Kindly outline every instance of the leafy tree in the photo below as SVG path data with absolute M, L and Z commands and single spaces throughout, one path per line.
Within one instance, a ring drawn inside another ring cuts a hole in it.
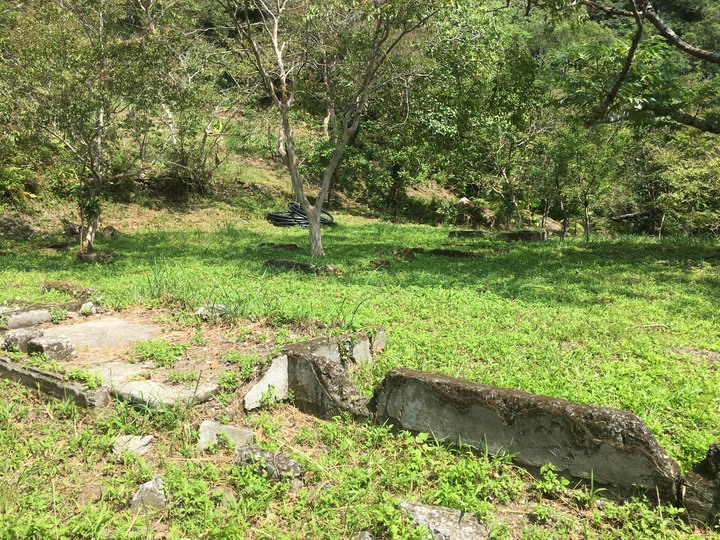
M 247 60 L 259 77 L 263 88 L 280 118 L 278 151 L 289 173 L 294 194 L 308 216 L 311 256 L 324 256 L 320 227 L 320 216 L 331 186 L 332 179 L 350 140 L 356 133 L 368 105 L 377 88 L 393 76 L 387 68 L 389 61 L 407 36 L 425 24 L 444 4 L 439 1 L 428 2 L 417 0 L 363 2 L 291 0 L 251 1 L 217 0 L 232 23 L 239 44 L 233 49 Z M 319 189 L 312 203 L 305 194 L 305 180 L 295 140 L 293 112 L 297 98 L 303 95 L 315 97 L 323 111 L 324 130 L 332 149 L 319 182 Z

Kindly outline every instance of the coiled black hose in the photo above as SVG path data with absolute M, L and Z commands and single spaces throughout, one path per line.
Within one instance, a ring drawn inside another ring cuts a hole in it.
M 309 222 L 306 213 L 302 208 L 300 204 L 294 201 L 288 202 L 288 211 L 282 212 L 271 212 L 266 215 L 266 219 L 275 226 L 284 227 L 298 226 L 305 227 L 309 227 Z M 332 227 L 336 225 L 335 221 L 332 215 L 322 210 L 320 218 L 320 224 Z

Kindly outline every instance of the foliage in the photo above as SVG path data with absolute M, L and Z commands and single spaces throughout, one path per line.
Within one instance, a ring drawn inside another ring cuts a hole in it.
M 166 340 L 150 340 L 139 342 L 135 344 L 133 357 L 140 361 L 147 362 L 151 362 L 160 367 L 172 367 L 177 360 L 185 351 L 188 347 L 188 344 L 172 343 Z
M 72 368 L 67 373 L 67 377 L 69 380 L 78 381 L 82 383 L 84 387 L 90 390 L 98 388 L 102 385 L 102 378 L 97 374 L 81 368 Z

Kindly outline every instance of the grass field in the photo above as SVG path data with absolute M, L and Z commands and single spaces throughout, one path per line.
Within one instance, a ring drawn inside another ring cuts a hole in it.
M 388 348 L 377 364 L 358 374 L 358 383 L 368 395 L 390 367 L 401 366 L 439 372 L 482 383 L 630 410 L 644 419 L 662 446 L 686 469 L 703 457 L 720 424 L 720 379 L 717 365 L 700 351 L 720 351 L 720 267 L 702 258 L 718 253 L 717 241 L 629 238 L 588 242 L 508 243 L 490 240 L 461 243 L 449 241 L 447 228 L 391 224 L 345 215 L 336 216 L 341 225 L 325 233 L 326 261 L 341 271 L 339 275 L 316 276 L 264 268 L 265 258 L 299 258 L 305 261 L 306 231 L 277 229 L 250 215 L 237 215 L 227 206 L 172 212 L 153 212 L 119 206 L 109 208 L 106 220 L 122 233 L 97 246 L 118 255 L 109 265 L 85 265 L 74 260 L 75 250 L 42 249 L 43 241 L 0 245 L 0 303 L 66 301 L 58 292 L 44 292 L 39 284 L 52 278 L 102 290 L 105 304 L 119 309 L 132 305 L 174 307 L 180 324 L 192 325 L 192 310 L 210 303 L 226 304 L 238 322 L 253 320 L 283 335 L 307 336 L 379 323 L 390 329 Z M 309 491 L 299 494 L 236 470 L 220 452 L 220 465 L 193 459 L 190 427 L 199 413 L 191 411 L 142 412 L 117 404 L 98 418 L 3 383 L 0 445 L 1 493 L 21 492 L 29 496 L 0 497 L 0 529 L 25 531 L 26 536 L 0 531 L 0 538 L 48 538 L 61 529 L 66 538 L 103 538 L 109 529 L 120 537 L 217 538 L 349 538 L 364 527 L 390 537 L 421 537 L 401 519 L 394 503 L 400 495 L 487 515 L 499 504 L 516 504 L 550 514 L 520 534 L 525 538 L 612 537 L 616 538 L 685 537 L 691 533 L 661 510 L 651 511 L 636 503 L 598 507 L 578 503 L 577 496 L 546 497 L 534 481 L 502 460 L 479 459 L 407 436 L 393 437 L 382 428 L 296 419 L 296 431 L 280 436 L 296 413 L 288 406 L 246 420 L 261 426 L 266 446 L 278 445 L 298 457 L 314 472 Z M 139 481 L 152 478 L 152 468 L 141 457 L 114 463 L 101 456 L 111 435 L 135 430 L 142 421 L 158 433 L 165 452 L 156 462 L 166 472 L 175 500 L 160 519 L 135 523 L 121 508 Z M 98 466 L 106 467 L 100 477 L 108 487 L 100 505 L 77 507 L 77 494 L 65 484 L 71 471 Z M 418 247 L 473 250 L 475 258 L 456 258 L 420 253 L 412 261 L 396 256 L 401 249 Z M 258 250 L 261 242 L 298 243 L 303 254 Z M 237 498 L 229 502 L 211 496 L 215 485 L 229 486 Z M 26 533 L 30 515 L 48 535 Z M 237 531 L 222 529 L 231 507 Z M 48 486 L 48 478 L 62 478 L 63 486 Z M 24 422 L 42 431 L 31 437 Z M 72 533 L 93 524 L 95 533 Z M 517 534 L 500 528 L 497 537 Z M 357 463 L 352 473 L 340 464 Z

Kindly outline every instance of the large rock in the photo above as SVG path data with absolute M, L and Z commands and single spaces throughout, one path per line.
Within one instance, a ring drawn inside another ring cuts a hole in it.
M 362 396 L 350 378 L 345 364 L 340 357 L 336 342 L 334 348 L 331 340 L 313 340 L 287 346 L 282 350 L 288 359 L 288 385 L 296 406 L 304 412 L 328 419 L 347 411 L 357 419 L 368 418 L 367 399 Z
M 387 374 L 370 403 L 370 410 L 379 422 L 388 421 L 399 429 L 430 433 L 439 440 L 472 445 L 495 454 L 501 452 L 512 454 L 520 465 L 536 468 L 551 462 L 560 472 L 581 479 L 591 479 L 620 496 L 627 496 L 640 487 L 655 495 L 656 490 L 664 501 L 675 502 L 680 468 L 660 447 L 643 421 L 631 413 L 610 408 L 579 404 L 555 398 L 530 394 L 516 390 L 496 388 L 444 376 L 405 369 L 395 369 Z
M 427 528 L 433 540 L 478 540 L 490 538 L 490 530 L 473 515 L 448 508 L 437 506 L 428 506 L 409 501 L 402 501 L 400 507 L 411 516 L 415 526 Z
M 288 359 L 286 355 L 282 355 L 272 360 L 270 366 L 264 374 L 260 381 L 251 388 L 244 397 L 244 407 L 247 412 L 261 407 L 265 399 L 271 402 L 281 401 L 287 399 L 289 394 L 288 389 Z
M 720 443 L 714 443 L 710 447 L 704 460 L 697 464 L 692 470 L 685 474 L 681 481 L 680 501 L 686 509 L 688 517 L 691 522 L 699 522 L 711 525 L 715 524 L 720 514 Z

